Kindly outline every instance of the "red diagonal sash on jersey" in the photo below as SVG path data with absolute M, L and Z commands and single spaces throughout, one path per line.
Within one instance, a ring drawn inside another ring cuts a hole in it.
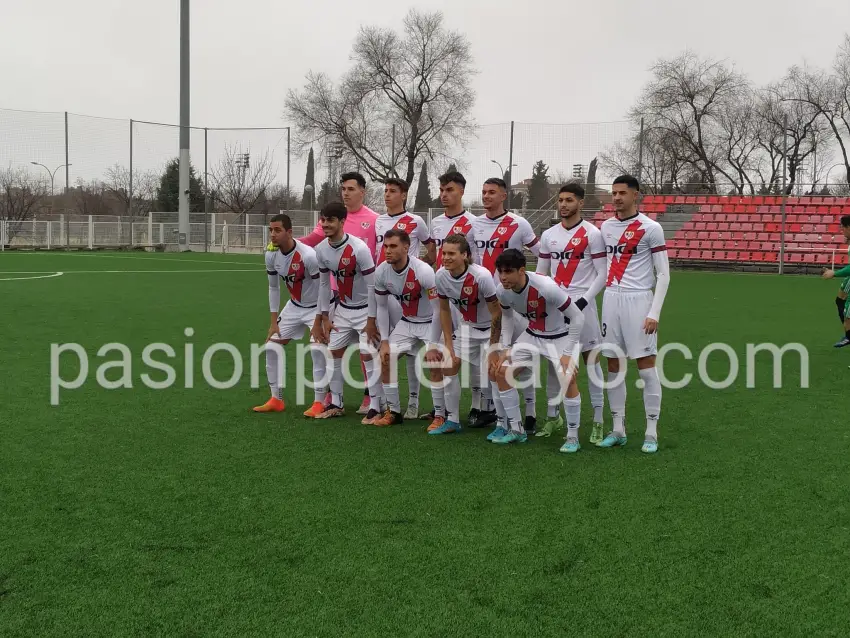
M 488 270 L 495 273 L 495 261 L 502 253 L 508 245 L 510 239 L 519 227 L 507 214 L 494 231 L 488 244 L 495 240 L 496 245 L 488 249 L 486 245 L 482 257 L 482 265 Z
M 563 260 L 560 260 L 555 276 L 555 282 L 565 288 L 569 286 L 581 262 L 584 252 L 588 246 L 588 240 L 586 228 L 580 227 L 575 233 L 567 245 L 563 250 L 565 252 L 570 251 L 570 255 L 566 264 Z
M 609 270 L 606 286 L 610 286 L 616 280 L 617 284 L 621 281 L 630 260 L 646 231 L 641 228 L 641 221 L 635 220 L 626 228 L 618 242 L 617 247 L 624 247 L 618 256 L 616 251 L 612 256 L 612 261 Z
M 477 303 L 479 288 L 474 276 L 470 273 L 466 277 L 461 288 L 460 302 L 459 308 L 464 321 L 477 322 Z
M 405 214 L 397 221 L 393 227 L 393 229 L 402 230 L 408 233 L 408 236 L 416 228 L 417 224 L 411 216 Z M 385 261 L 385 247 L 382 241 L 381 249 L 376 266 Z
M 290 263 L 286 279 L 287 286 L 291 298 L 297 303 L 301 303 L 302 288 L 305 274 L 303 261 L 300 253 L 296 250 L 293 255 Z
M 545 298 L 540 295 L 538 290 L 529 284 L 527 298 L 527 308 L 526 313 L 529 320 L 528 329 L 545 332 L 546 307 L 546 303 Z
M 402 312 L 404 317 L 413 317 L 417 316 L 419 304 L 421 296 L 421 284 L 417 278 L 413 268 L 409 268 L 408 272 L 402 293 L 403 297 L 402 306 Z
M 338 264 L 337 277 L 338 289 L 341 301 L 347 301 L 351 299 L 353 292 L 354 276 L 356 272 L 357 262 L 355 253 L 353 247 L 349 244 L 344 248 Z
M 456 234 L 467 236 L 471 229 L 471 224 L 468 220 L 465 215 L 461 215 L 461 219 L 455 222 L 450 230 L 446 235 L 446 237 Z M 442 265 L 442 242 L 437 254 L 436 269 L 439 269 Z M 443 240 L 445 240 L 444 236 Z

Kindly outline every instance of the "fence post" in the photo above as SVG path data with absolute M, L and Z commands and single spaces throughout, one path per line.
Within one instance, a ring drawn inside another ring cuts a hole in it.
M 7 242 L 6 237 L 6 227 L 7 221 L 0 219 L 0 251 L 5 251 L 5 247 Z
M 512 207 L 512 193 L 513 171 L 513 157 L 514 135 L 515 122 L 512 120 L 510 123 L 510 133 L 509 152 L 508 173 L 511 183 L 507 184 L 507 196 L 506 209 L 510 210 Z
M 204 201 L 204 240 L 205 252 L 209 252 L 209 217 L 210 203 L 208 183 L 208 128 L 204 127 L 204 190 L 205 194 Z
M 52 222 L 48 220 L 47 225 L 46 233 L 47 235 L 46 240 L 47 246 L 47 250 L 51 250 L 51 242 Z
M 153 236 L 152 238 L 153 226 L 152 214 L 150 211 L 148 214 L 148 246 L 153 248 Z
M 783 164 L 782 187 L 781 218 L 781 230 L 780 245 L 778 274 L 782 275 L 784 271 L 785 245 L 786 221 L 787 187 L 787 145 L 788 141 L 787 132 L 787 114 L 784 115 L 783 122 Z
M 89 214 L 88 219 L 88 248 L 91 250 L 94 246 L 94 225 L 93 216 Z
M 66 201 L 69 189 L 69 168 L 70 164 L 69 159 L 69 136 L 68 113 L 66 110 L 64 114 L 65 153 L 65 187 L 64 192 Z M 64 230 L 65 236 L 66 248 L 69 248 L 69 241 L 70 229 L 68 225 Z M 67 201 L 65 203 L 67 206 Z
M 130 243 L 133 244 L 133 216 L 132 212 L 133 194 L 133 119 L 130 119 L 129 144 L 129 190 L 128 197 L 127 214 L 130 220 Z M 122 225 L 122 234 L 123 232 L 123 223 Z
M 66 233 L 65 220 L 66 216 L 63 212 L 60 216 L 60 233 L 59 244 L 61 245 L 66 244 Z

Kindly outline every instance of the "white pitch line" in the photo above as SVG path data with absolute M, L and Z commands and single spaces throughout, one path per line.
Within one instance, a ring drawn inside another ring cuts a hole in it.
M 0 281 L 27 280 L 50 278 L 61 276 L 65 273 L 61 272 L 55 272 L 53 273 L 42 273 L 37 276 L 13 277 L 0 278 Z M 0 272 L 0 274 L 34 274 L 32 273 L 12 273 Z
M 14 253 L 10 251 L 7 253 L 0 253 L 0 255 L 17 256 L 45 255 L 81 258 L 85 257 L 101 259 L 127 259 L 159 261 L 171 261 L 183 263 L 211 263 L 225 265 L 255 265 L 264 263 L 261 259 L 251 262 L 242 262 L 218 260 L 183 259 L 164 257 L 151 257 L 101 254 L 75 253 L 71 252 L 67 253 L 33 252 Z

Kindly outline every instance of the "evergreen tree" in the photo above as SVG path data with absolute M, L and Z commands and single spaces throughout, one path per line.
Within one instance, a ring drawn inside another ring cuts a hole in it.
M 311 210 L 315 208 L 316 201 L 315 178 L 315 173 L 314 154 L 312 146 L 309 151 L 306 173 L 305 184 L 305 189 L 302 197 L 301 208 L 305 210 Z M 313 187 L 307 190 L 307 186 Z
M 427 169 L 427 161 L 423 161 L 422 168 L 419 176 L 419 180 L 414 205 L 414 212 L 427 212 L 431 206 L 433 199 L 431 195 Z
M 533 166 L 531 182 L 529 188 L 527 208 L 534 210 L 542 208 L 546 203 L 549 198 L 548 191 L 548 187 L 549 183 L 547 175 L 549 168 L 541 159 Z
M 159 212 L 179 212 L 179 159 L 175 158 L 168 162 L 164 171 L 161 176 L 156 198 L 157 208 Z M 204 198 L 200 182 L 196 176 L 194 168 L 190 162 L 190 175 L 189 202 L 190 212 L 204 212 Z

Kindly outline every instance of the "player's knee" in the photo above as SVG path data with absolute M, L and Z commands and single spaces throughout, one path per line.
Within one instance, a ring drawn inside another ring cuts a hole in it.
M 636 362 L 638 369 L 647 369 L 655 367 L 656 357 L 654 354 L 649 356 L 643 357 L 637 359 Z
M 619 359 L 615 358 L 607 358 L 607 368 L 609 373 L 615 374 L 619 372 L 620 368 L 620 364 Z

